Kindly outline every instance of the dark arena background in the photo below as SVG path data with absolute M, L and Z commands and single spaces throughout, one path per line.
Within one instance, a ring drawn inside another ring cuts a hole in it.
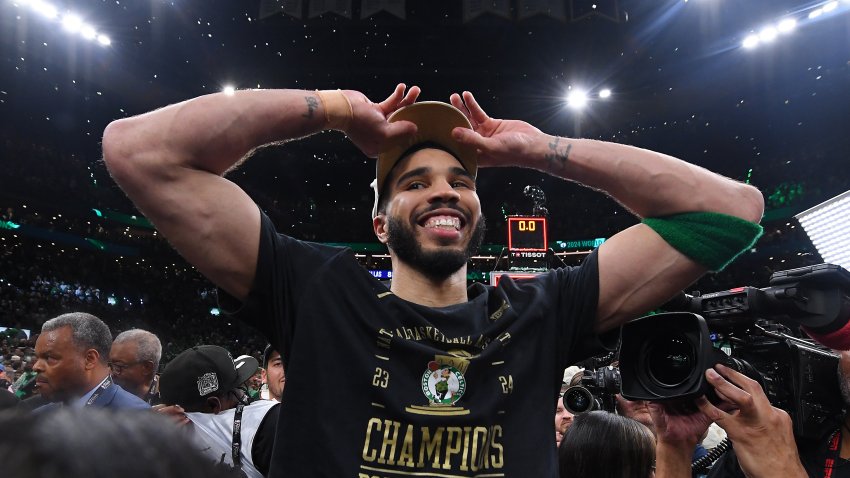
M 850 3 L 773 0 L 426 1 L 121 0 L 1 0 L 0 17 L 0 329 L 13 328 L 36 334 L 45 320 L 67 311 L 88 311 L 104 319 L 115 333 L 135 327 L 153 331 L 163 340 L 164 361 L 194 344 L 220 344 L 236 354 L 260 355 L 266 340 L 220 312 L 213 287 L 171 249 L 112 181 L 101 160 L 100 139 L 108 122 L 208 93 L 253 88 L 357 89 L 379 102 L 400 82 L 422 87 L 421 99 L 447 101 L 450 93 L 470 90 L 492 117 L 527 120 L 547 133 L 615 141 L 664 152 L 758 187 L 766 196 L 765 233 L 754 248 L 725 270 L 702 278 L 690 291 L 714 292 L 739 286 L 765 287 L 771 272 L 825 262 L 793 216 L 850 188 Z M 350 245 L 366 268 L 385 279 L 390 261 L 371 230 L 373 164 L 338 133 L 324 133 L 299 141 L 266 148 L 228 177 L 245 189 L 284 233 L 306 240 Z M 479 191 L 489 227 L 480 254 L 473 259 L 468 281 L 490 281 L 490 271 L 507 269 L 508 217 L 534 214 L 535 201 L 526 188 L 545 195 L 549 263 L 575 264 L 604 239 L 638 221 L 629 212 L 595 191 L 530 170 L 480 171 Z M 3 343 L 4 349 L 31 346 L 31 339 L 21 337 Z

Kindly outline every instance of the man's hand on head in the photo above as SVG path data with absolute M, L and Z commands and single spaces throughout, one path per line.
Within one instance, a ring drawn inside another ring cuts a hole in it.
M 356 146 L 368 157 L 376 157 L 387 140 L 398 137 L 415 134 L 416 125 L 408 121 L 387 122 L 387 118 L 394 112 L 399 109 L 414 103 L 420 94 L 419 86 L 413 86 L 405 92 L 406 84 L 399 84 L 388 98 L 379 103 L 373 103 L 364 94 L 357 91 L 349 90 L 342 91 L 351 106 L 351 118 L 342 130 Z
M 544 135 L 539 129 L 523 121 L 490 118 L 477 102 L 471 92 L 465 91 L 462 96 L 456 93 L 452 94 L 450 98 L 451 104 L 463 112 L 467 117 L 472 125 L 473 129 L 455 128 L 453 135 L 456 140 L 462 143 L 475 146 L 479 152 L 479 166 L 484 167 L 524 165 L 534 166 L 523 162 L 523 158 L 532 154 L 534 150 L 534 142 Z
M 736 371 L 718 364 L 715 369 L 706 370 L 706 377 L 721 398 L 734 406 L 732 411 L 725 411 L 711 403 L 704 397 L 697 401 L 697 405 L 704 414 L 725 430 L 732 443 L 742 469 L 749 478 L 784 476 L 783 477 L 806 477 L 807 475 L 800 461 L 793 433 L 790 416 L 784 411 L 772 406 L 760 385 L 755 381 Z

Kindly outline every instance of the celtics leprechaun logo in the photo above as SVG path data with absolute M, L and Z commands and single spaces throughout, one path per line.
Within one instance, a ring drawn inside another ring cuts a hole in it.
M 441 364 L 436 361 L 431 361 L 422 377 L 422 391 L 431 404 L 451 406 L 461 398 L 466 389 L 466 382 L 464 376 L 458 369 L 451 365 L 447 364 Z

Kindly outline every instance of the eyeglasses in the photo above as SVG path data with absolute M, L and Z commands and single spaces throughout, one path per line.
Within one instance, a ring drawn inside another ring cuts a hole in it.
M 232 390 L 228 393 L 232 394 L 236 398 L 237 402 L 245 406 L 247 406 L 250 402 L 248 396 L 242 388 L 238 388 L 234 390 Z
M 143 362 L 122 363 L 108 362 L 107 363 L 113 374 L 120 374 L 126 369 L 141 363 Z

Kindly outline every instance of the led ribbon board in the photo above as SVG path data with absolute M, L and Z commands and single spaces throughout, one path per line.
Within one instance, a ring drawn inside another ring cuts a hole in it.
M 842 266 L 846 269 L 850 269 L 850 191 L 846 191 L 838 196 L 800 213 L 795 217 L 800 223 L 825 262 Z

